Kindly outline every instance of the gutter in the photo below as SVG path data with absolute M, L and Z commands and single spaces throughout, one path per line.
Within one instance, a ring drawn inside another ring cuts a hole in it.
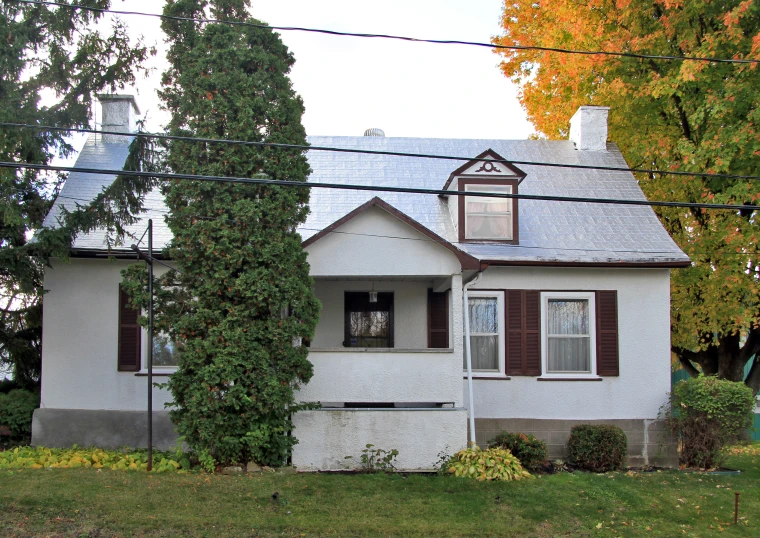
M 468 406 L 469 424 L 470 444 L 475 443 L 475 429 L 474 404 L 472 374 L 472 365 L 470 335 L 469 302 L 468 293 L 469 288 L 477 282 L 482 274 L 482 268 L 472 279 L 463 285 L 463 293 L 465 336 L 465 341 L 464 345 L 467 370 L 468 394 Z

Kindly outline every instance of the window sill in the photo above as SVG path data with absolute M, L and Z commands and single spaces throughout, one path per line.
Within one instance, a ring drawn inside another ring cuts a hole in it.
M 485 244 L 489 245 L 496 244 L 519 245 L 518 240 L 514 239 L 483 239 L 465 238 L 459 242 L 461 243 L 474 244 Z
M 473 374 L 471 379 L 488 380 L 509 380 L 513 379 L 509 376 L 501 375 L 483 375 Z M 463 374 L 463 379 L 467 379 L 467 374 Z
M 161 376 L 169 376 L 176 372 L 176 368 L 175 370 L 169 371 L 165 370 L 157 371 L 153 371 L 152 375 L 154 376 L 152 377 Z M 147 377 L 149 372 L 145 371 L 141 371 L 139 372 L 134 373 L 134 376 L 139 377 Z
M 598 376 L 594 377 L 539 377 L 535 379 L 538 381 L 603 381 L 603 378 Z
M 336 348 L 308 348 L 310 353 L 318 353 L 322 352 L 335 353 L 411 353 L 409 354 L 418 353 L 422 354 L 427 353 L 454 353 L 454 348 L 427 348 L 413 349 L 391 348 L 373 348 L 351 347 L 338 347 Z

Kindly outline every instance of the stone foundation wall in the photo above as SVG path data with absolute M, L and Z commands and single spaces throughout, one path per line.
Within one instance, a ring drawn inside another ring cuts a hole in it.
M 566 455 L 565 446 L 573 426 L 580 424 L 610 424 L 620 427 L 626 434 L 628 441 L 628 464 L 632 466 L 652 465 L 666 467 L 677 467 L 678 463 L 677 446 L 674 438 L 665 430 L 662 422 L 658 420 L 644 419 L 590 420 L 522 419 L 475 419 L 476 443 L 482 447 L 486 446 L 488 441 L 503 431 L 518 432 L 533 435 L 547 444 L 549 459 L 563 459 Z
M 147 448 L 147 411 L 86 410 L 41 408 L 34 411 L 32 426 L 32 445 L 56 448 L 70 447 L 74 444 L 84 447 L 95 446 L 103 448 L 118 448 L 127 446 L 137 448 Z M 153 447 L 162 450 L 174 449 L 178 437 L 170 420 L 168 411 L 153 411 Z

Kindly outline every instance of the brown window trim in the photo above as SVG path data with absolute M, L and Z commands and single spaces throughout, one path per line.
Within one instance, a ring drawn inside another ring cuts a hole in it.
M 510 240 L 497 240 L 467 239 L 465 228 L 465 195 L 459 195 L 458 211 L 459 227 L 459 242 L 487 243 L 504 244 L 519 244 L 519 228 L 518 224 L 519 200 L 516 198 L 512 198 L 512 222 L 513 238 Z M 458 191 L 465 191 L 465 185 L 504 185 L 512 187 L 512 194 L 518 194 L 518 186 L 521 178 L 484 178 L 477 176 L 462 176 L 458 178 Z

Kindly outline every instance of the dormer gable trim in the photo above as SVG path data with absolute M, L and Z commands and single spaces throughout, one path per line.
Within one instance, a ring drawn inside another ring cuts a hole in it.
M 467 162 L 452 172 L 444 185 L 443 189 L 448 191 L 452 182 L 456 178 L 465 176 L 469 178 L 483 178 L 512 180 L 516 179 L 518 186 L 527 175 L 527 174 L 516 166 L 510 163 L 503 157 L 490 148 L 485 151 L 471 160 Z M 484 161 L 483 159 L 493 160 L 497 162 Z

